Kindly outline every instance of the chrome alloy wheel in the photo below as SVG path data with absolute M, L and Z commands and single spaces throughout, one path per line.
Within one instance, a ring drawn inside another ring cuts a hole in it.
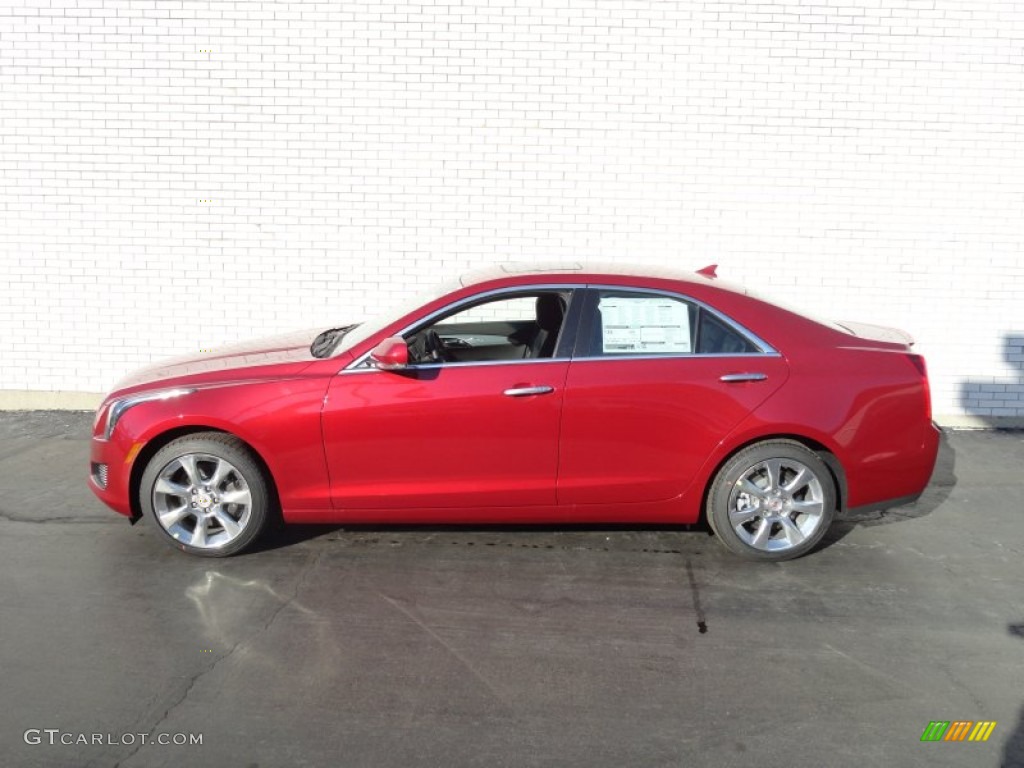
M 799 546 L 818 531 L 824 519 L 824 493 L 821 480 L 813 470 L 799 460 L 787 458 L 773 458 L 756 463 L 743 471 L 730 491 L 728 503 L 728 519 L 736 535 L 746 544 L 757 550 L 765 552 L 781 552 Z
M 173 538 L 192 547 L 210 550 L 222 548 L 234 540 L 245 530 L 252 512 L 252 495 L 245 479 L 236 467 L 224 459 L 213 455 L 201 453 L 188 453 L 174 459 L 161 469 L 153 486 L 152 501 L 157 521 Z

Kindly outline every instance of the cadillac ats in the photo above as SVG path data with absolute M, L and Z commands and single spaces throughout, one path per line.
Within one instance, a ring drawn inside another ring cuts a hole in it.
M 924 360 L 901 331 L 872 325 L 820 322 L 718 280 L 712 266 L 695 273 L 570 265 L 498 268 L 472 274 L 374 318 L 169 362 L 137 372 L 119 384 L 97 411 L 92 438 L 89 486 L 104 503 L 133 521 L 145 517 L 168 544 L 196 556 L 226 556 L 250 547 L 276 515 L 288 523 L 555 524 L 708 524 L 724 547 L 744 557 L 772 561 L 797 557 L 815 548 L 839 511 L 890 506 L 918 497 L 930 478 L 938 448 Z

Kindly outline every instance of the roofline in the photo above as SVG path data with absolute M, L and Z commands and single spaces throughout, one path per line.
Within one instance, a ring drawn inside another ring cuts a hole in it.
M 583 274 L 597 276 L 624 277 L 637 277 L 685 281 L 690 282 L 718 280 L 713 271 L 714 264 L 697 271 L 686 271 L 681 269 L 651 264 L 626 264 L 610 262 L 547 262 L 510 262 L 496 264 L 463 274 L 458 281 L 465 287 L 510 277 L 549 277 L 555 275 L 578 276 Z

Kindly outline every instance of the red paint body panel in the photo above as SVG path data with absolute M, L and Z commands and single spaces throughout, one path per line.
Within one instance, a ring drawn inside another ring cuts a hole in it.
M 130 438 L 126 434 L 116 432 L 109 441 L 94 435 L 90 447 L 90 462 L 108 465 L 108 477 L 106 486 L 102 488 L 98 486 L 90 474 L 89 487 L 98 498 L 117 513 L 126 516 L 132 516 L 132 511 L 129 496 L 129 478 L 134 458 L 131 454 L 132 446 Z
M 318 330 L 297 332 L 262 340 L 235 345 L 207 353 L 170 359 L 134 372 L 117 383 L 114 390 L 118 395 L 151 388 L 155 383 L 162 388 L 174 385 L 179 382 L 220 384 L 226 382 L 292 375 L 314 362 L 309 352 L 310 345 Z
M 107 488 L 89 485 L 99 498 L 121 514 L 131 514 L 130 479 L 137 459 L 179 429 L 218 429 L 239 436 L 259 454 L 274 480 L 286 520 L 300 522 L 460 522 L 497 523 L 578 522 L 694 522 L 700 517 L 703 494 L 721 463 L 743 446 L 768 437 L 786 436 L 825 447 L 841 465 L 846 482 L 845 508 L 914 495 L 924 489 L 936 458 L 938 435 L 930 420 L 926 377 L 899 334 L 883 330 L 857 337 L 754 298 L 709 276 L 640 275 L 571 271 L 508 275 L 471 283 L 388 322 L 335 357 L 315 360 L 307 350 L 315 331 L 151 367 L 121 382 L 99 411 L 90 460 L 109 465 Z M 344 371 L 378 343 L 453 302 L 490 291 L 530 285 L 617 286 L 673 292 L 714 309 L 770 344 L 779 354 L 665 357 L 654 359 L 525 360 L 398 371 Z M 138 404 L 125 411 L 109 440 L 102 437 L 107 406 L 125 395 L 181 387 L 196 388 L 189 395 Z M 764 372 L 764 381 L 723 384 L 722 374 Z M 510 398 L 504 390 L 543 385 L 553 388 L 549 394 Z
M 681 357 L 635 360 L 623 359 L 579 361 L 570 366 L 563 412 L 558 497 L 562 504 L 624 504 L 663 501 L 678 497 L 689 487 L 708 455 L 728 433 L 786 381 L 789 367 L 781 357 L 765 357 L 754 360 L 741 357 Z M 762 372 L 768 377 L 763 381 L 731 384 L 720 381 L 722 375 L 751 371 Z
M 467 508 L 471 516 L 478 507 L 555 505 L 555 476 L 558 468 L 558 433 L 564 381 L 569 364 L 562 361 L 540 361 L 511 365 L 440 367 L 414 373 L 371 371 L 344 373 L 333 378 L 323 416 L 324 442 L 334 488 L 334 500 L 339 510 L 404 507 Z M 505 397 L 504 390 L 539 385 L 551 386 L 551 394 L 526 397 Z
M 103 491 L 90 484 L 101 498 L 123 514 L 130 514 L 127 497 L 128 481 L 135 457 L 132 446 L 143 446 L 168 431 L 189 428 L 195 431 L 218 430 L 234 434 L 250 445 L 263 459 L 275 481 L 282 507 L 286 511 L 294 508 L 318 510 L 328 518 L 331 509 L 330 486 L 322 443 L 320 417 L 322 402 L 330 377 L 316 374 L 310 376 L 275 377 L 218 387 L 201 388 L 186 397 L 140 404 L 129 409 L 123 415 L 109 441 L 101 437 L 102 419 L 97 426 L 92 441 L 92 461 L 102 461 L 110 466 L 107 489 Z
M 808 358 L 793 361 L 793 379 L 801 385 L 786 388 L 766 403 L 732 440 L 742 439 L 751 434 L 782 431 L 809 437 L 825 445 L 838 458 L 846 473 L 848 496 L 844 506 L 857 507 L 919 493 L 927 483 L 933 468 L 938 445 L 938 432 L 928 420 L 926 394 L 906 354 L 881 350 L 840 349 L 830 356 L 827 370 Z M 804 411 L 814 412 L 814 419 L 797 420 L 793 416 Z

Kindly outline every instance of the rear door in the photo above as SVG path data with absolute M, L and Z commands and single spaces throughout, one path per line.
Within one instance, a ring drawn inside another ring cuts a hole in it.
M 557 492 L 559 504 L 618 504 L 667 500 L 682 494 L 718 442 L 787 379 L 788 367 L 783 358 L 736 324 L 703 305 L 671 293 L 619 288 L 593 288 L 587 291 L 574 356 L 567 373 L 563 405 Z

